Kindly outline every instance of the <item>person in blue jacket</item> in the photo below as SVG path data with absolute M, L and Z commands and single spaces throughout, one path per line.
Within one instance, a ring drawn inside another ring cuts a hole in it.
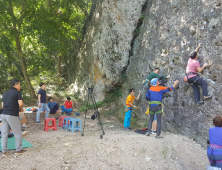
M 172 87 L 167 87 L 159 86 L 159 82 L 157 78 L 153 78 L 155 79 L 152 79 L 150 83 L 151 83 L 152 87 L 149 87 L 151 88 L 147 90 L 146 96 L 146 100 L 150 101 L 149 104 L 150 104 L 149 111 L 150 117 L 148 125 L 148 131 L 146 135 L 149 136 L 150 136 L 151 132 L 151 129 L 154 118 L 155 113 L 156 113 L 157 121 L 157 129 L 156 138 L 162 138 L 161 133 L 161 119 L 163 111 L 162 110 L 162 101 L 163 93 L 167 92 L 172 91 L 179 82 L 178 80 L 175 81 Z
M 47 104 L 48 108 L 50 109 L 50 113 L 53 114 L 54 114 L 59 110 L 59 106 L 58 103 L 54 102 L 52 97 L 49 97 L 48 101 L 49 101 Z

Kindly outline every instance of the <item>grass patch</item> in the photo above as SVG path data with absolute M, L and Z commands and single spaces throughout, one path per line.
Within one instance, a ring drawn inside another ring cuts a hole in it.
M 114 88 L 114 90 L 112 92 L 108 93 L 106 93 L 105 98 L 104 100 L 100 102 L 96 102 L 96 106 L 99 108 L 105 106 L 107 104 L 114 103 L 112 102 L 117 102 L 120 97 L 122 97 L 122 93 L 118 88 Z M 85 112 L 86 110 L 90 110 L 94 109 L 94 108 L 93 104 L 88 104 L 88 109 L 87 107 L 87 103 L 86 103 L 87 101 L 86 100 L 84 101 L 77 96 L 74 96 L 75 99 L 79 102 L 81 106 L 80 111 Z M 110 112 L 109 114 L 111 114 Z

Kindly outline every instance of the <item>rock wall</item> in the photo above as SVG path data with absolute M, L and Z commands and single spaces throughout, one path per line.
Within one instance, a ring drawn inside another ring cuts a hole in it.
M 136 88 L 136 92 L 142 89 L 143 95 L 140 101 L 140 114 L 142 118 L 146 119 L 145 112 L 147 105 L 145 98 L 146 89 L 141 88 L 142 81 L 152 72 L 155 67 L 159 67 L 161 70 L 160 74 L 165 75 L 171 74 L 171 78 L 167 81 L 168 86 L 172 85 L 174 80 L 180 80 L 178 89 L 168 93 L 168 97 L 164 99 L 164 103 L 163 130 L 183 134 L 188 136 L 205 147 L 208 136 L 208 130 L 212 125 L 212 119 L 217 115 L 221 115 L 222 75 L 222 0 L 186 0 L 182 1 L 176 0 L 99 0 L 95 2 L 95 8 L 88 26 L 84 41 L 78 56 L 79 60 L 78 72 L 76 80 L 76 85 L 83 91 L 84 87 L 94 86 L 94 88 L 97 100 L 103 100 L 106 89 L 112 89 L 113 87 L 120 86 L 124 97 L 120 100 L 124 100 L 128 94 L 128 89 L 132 87 Z M 199 76 L 207 81 L 210 95 L 213 95 L 213 100 L 206 101 L 204 105 L 198 106 L 194 103 L 193 88 L 183 81 L 182 77 L 184 76 L 189 53 L 196 48 L 199 43 L 202 43 L 202 48 L 199 53 L 199 60 L 201 65 L 206 62 L 210 64 Z
M 131 49 L 131 42 L 133 38 L 133 33 L 136 28 L 139 19 L 141 15 L 141 9 L 145 1 L 145 0 L 100 0 L 95 0 L 93 6 L 93 13 L 91 14 L 91 18 L 87 25 L 87 30 L 78 57 L 78 63 L 79 63 L 77 76 L 76 83 L 78 87 L 94 87 L 97 95 L 97 100 L 103 100 L 105 92 L 104 93 L 103 89 L 111 89 L 117 85 L 122 84 L 123 80 L 122 72 L 127 68 L 129 60 L 129 52 Z

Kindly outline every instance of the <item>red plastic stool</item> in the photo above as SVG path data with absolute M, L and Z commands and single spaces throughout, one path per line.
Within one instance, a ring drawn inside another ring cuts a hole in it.
M 60 116 L 59 121 L 59 127 L 63 127 L 63 124 L 64 118 L 68 118 L 68 116 Z
M 57 131 L 56 120 L 55 118 L 45 118 L 44 129 L 44 131 L 48 132 L 48 129 L 51 129 Z M 52 126 L 49 126 L 49 121 L 52 121 Z

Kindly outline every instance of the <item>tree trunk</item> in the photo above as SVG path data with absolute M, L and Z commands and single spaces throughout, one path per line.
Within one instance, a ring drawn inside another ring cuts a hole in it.
M 15 34 L 14 33 L 15 37 L 16 43 L 18 53 L 18 57 L 20 61 L 20 63 L 24 77 L 25 81 L 27 85 L 28 90 L 31 98 L 36 98 L 36 96 L 33 88 L 30 82 L 29 76 L 28 76 L 26 67 L 23 55 L 22 56 L 22 52 L 20 40 L 20 34 L 18 30 L 20 30 L 21 26 L 21 23 L 18 23 L 18 28 L 17 30 L 16 23 L 16 16 L 15 18 L 13 8 L 11 0 L 9 0 L 9 12 L 12 18 L 12 23 L 14 28 Z M 26 1 L 22 1 L 21 10 L 20 14 L 21 14 L 22 18 L 23 16 L 24 4 L 22 4 Z
M 25 81 L 27 85 L 28 90 L 31 98 L 36 98 L 36 96 L 33 88 L 30 81 L 29 77 L 27 73 L 26 65 L 25 64 L 24 57 L 22 56 L 22 52 L 20 42 L 19 36 L 17 33 L 15 36 L 17 48 L 19 58 L 20 62 L 20 63 L 24 77 Z
M 58 58 L 57 69 L 57 74 L 60 78 L 61 74 L 61 60 L 62 58 L 60 54 Z

